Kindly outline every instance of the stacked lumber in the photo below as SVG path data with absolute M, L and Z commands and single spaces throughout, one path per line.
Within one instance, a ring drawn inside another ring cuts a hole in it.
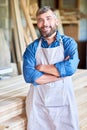
M 22 75 L 18 76 L 17 76 L 10 79 L 2 80 L 0 82 L 0 130 L 26 130 L 27 123 L 25 111 L 25 102 L 26 96 L 29 90 L 30 86 L 30 84 L 26 84 L 22 76 Z M 87 70 L 77 70 L 77 71 L 73 76 L 74 92 L 75 90 L 76 99 L 78 110 L 79 122 L 80 126 L 80 130 L 87 130 Z
M 26 124 L 27 120 L 26 122 L 25 106 L 25 99 L 29 89 L 30 84 L 26 84 L 22 76 L 22 75 L 15 77 L 5 80 L 1 80 L 0 83 L 0 130 L 26 130 Z
M 68 9 L 64 10 L 60 10 L 60 13 L 63 24 L 66 20 L 67 21 L 75 22 L 81 19 L 82 18 L 87 18 L 87 15 L 78 10 L 71 10 Z

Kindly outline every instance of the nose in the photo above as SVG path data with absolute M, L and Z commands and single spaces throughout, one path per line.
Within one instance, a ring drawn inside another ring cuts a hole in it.
M 48 21 L 45 19 L 43 22 L 44 27 L 45 26 L 48 25 Z

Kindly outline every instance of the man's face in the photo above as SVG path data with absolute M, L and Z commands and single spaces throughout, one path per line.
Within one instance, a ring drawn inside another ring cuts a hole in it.
M 50 11 L 48 11 L 45 13 L 41 14 L 38 16 L 37 17 L 37 25 L 40 32 L 42 36 L 46 38 L 46 37 L 50 37 L 53 33 L 54 35 L 54 33 L 57 29 L 58 22 L 52 11 L 48 10 Z

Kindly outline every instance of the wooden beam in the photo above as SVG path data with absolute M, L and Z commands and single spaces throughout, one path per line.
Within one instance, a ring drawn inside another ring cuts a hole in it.
M 28 26 L 33 39 L 33 40 L 37 39 L 37 37 L 34 26 L 33 26 L 30 15 L 29 16 L 29 12 L 25 2 L 25 0 L 20 0 L 20 4 L 22 9 L 24 13 L 24 15 L 26 19 L 27 24 Z
M 21 74 L 22 73 L 21 66 L 22 57 L 20 48 L 19 43 L 18 33 L 17 28 L 16 18 L 15 13 L 14 5 L 12 0 L 10 0 L 11 10 L 12 19 L 14 30 L 13 28 L 13 32 L 15 43 L 14 41 L 15 45 L 16 52 L 17 62 L 17 66 L 19 74 Z
M 13 2 L 15 13 L 17 25 L 18 33 L 19 36 L 19 40 L 22 56 L 24 52 L 26 47 L 23 33 L 23 28 L 21 18 L 19 6 L 18 0 L 13 0 Z
M 25 42 L 26 40 L 26 46 L 28 46 L 32 41 L 31 37 L 27 35 L 25 28 L 23 32 L 24 32 Z

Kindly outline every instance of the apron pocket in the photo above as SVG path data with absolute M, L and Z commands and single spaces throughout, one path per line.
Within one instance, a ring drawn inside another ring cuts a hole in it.
M 50 84 L 49 89 L 48 87 L 47 93 L 45 99 L 45 106 L 50 106 L 48 107 L 55 106 L 64 106 L 66 101 L 66 94 L 67 96 L 65 86 L 63 80 L 61 80 Z

